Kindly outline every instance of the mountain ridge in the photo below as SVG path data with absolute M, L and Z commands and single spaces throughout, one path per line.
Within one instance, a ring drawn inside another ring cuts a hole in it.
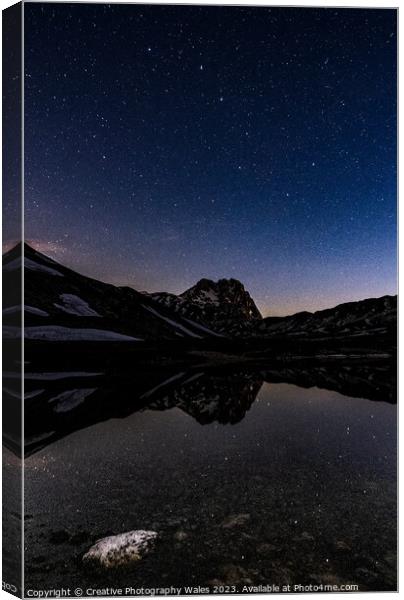
M 119 286 L 99 281 L 76 272 L 24 243 L 26 336 L 37 336 L 42 332 L 37 328 L 53 326 L 54 330 L 50 339 L 57 339 L 59 334 L 76 335 L 62 330 L 72 327 L 93 332 L 94 339 L 105 337 L 107 332 L 116 334 L 115 340 L 125 340 L 121 336 L 128 336 L 127 341 L 142 341 L 156 339 L 197 339 L 221 337 L 258 338 L 289 337 L 311 337 L 369 335 L 384 335 L 393 332 L 396 325 L 397 296 L 386 295 L 379 298 L 371 298 L 339 304 L 334 307 L 313 312 L 303 311 L 283 317 L 271 316 L 263 318 L 252 297 L 241 282 L 233 278 L 215 281 L 205 278 L 198 281 L 195 285 L 178 295 L 167 292 L 153 293 L 139 292 L 130 286 Z M 13 280 L 21 269 L 21 243 L 3 255 L 3 274 L 6 284 L 13 285 Z M 13 332 L 6 327 L 16 327 L 12 309 L 18 310 L 19 298 L 14 298 L 3 310 L 6 336 Z M 43 325 L 46 318 L 50 325 Z M 95 329 L 104 333 L 95 334 Z

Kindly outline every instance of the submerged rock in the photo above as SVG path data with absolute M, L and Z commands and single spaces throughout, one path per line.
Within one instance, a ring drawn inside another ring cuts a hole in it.
M 174 535 L 174 539 L 179 542 L 181 542 L 187 539 L 188 538 L 188 534 L 185 531 L 181 530 L 177 530 Z
M 158 534 L 153 531 L 135 530 L 121 534 L 104 538 L 97 541 L 88 551 L 83 557 L 83 562 L 87 565 L 91 565 L 96 568 L 107 569 L 112 569 L 127 566 L 142 559 L 150 550 Z
M 334 547 L 337 552 L 342 553 L 347 553 L 351 552 L 351 548 L 346 542 L 342 540 L 339 540 L 335 542 Z
M 226 529 L 230 529 L 235 527 L 242 526 L 247 523 L 250 519 L 250 514 L 248 513 L 241 513 L 239 514 L 231 515 L 222 523 L 222 527 Z

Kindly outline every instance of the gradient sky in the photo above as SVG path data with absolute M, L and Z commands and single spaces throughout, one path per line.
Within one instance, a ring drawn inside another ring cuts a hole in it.
M 329 307 L 345 301 L 396 292 L 396 14 L 395 10 L 102 5 L 25 3 L 25 166 L 26 238 L 49 255 L 83 273 L 117 284 L 128 284 L 140 290 L 181 292 L 201 278 L 237 277 L 244 283 L 265 315 L 277 315 Z

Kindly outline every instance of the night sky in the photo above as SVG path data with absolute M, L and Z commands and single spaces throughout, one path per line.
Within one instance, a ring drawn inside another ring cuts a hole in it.
M 266 316 L 326 308 L 341 302 L 396 293 L 396 18 L 395 10 L 338 9 L 242 8 L 171 6 L 55 4 L 25 4 L 25 165 L 26 239 L 49 255 L 80 272 L 116 284 L 129 284 L 139 290 L 182 292 L 201 278 L 234 277 L 242 281 Z

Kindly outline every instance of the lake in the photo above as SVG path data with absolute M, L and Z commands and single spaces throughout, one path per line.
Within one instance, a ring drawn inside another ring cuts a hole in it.
M 172 375 L 139 396 L 136 379 L 125 385 L 125 394 L 138 402 L 136 412 L 121 411 L 107 419 L 102 406 L 120 406 L 122 391 L 116 384 L 99 390 L 95 381 L 65 379 L 55 391 L 46 376 L 35 383 L 41 394 L 48 393 L 45 405 L 60 423 L 51 425 L 49 415 L 40 420 L 49 424 L 36 437 L 46 441 L 35 448 L 25 462 L 26 589 L 109 587 L 230 586 L 229 591 L 246 591 L 244 586 L 297 585 L 311 586 L 356 584 L 360 590 L 396 590 L 396 407 L 395 403 L 348 396 L 334 390 L 265 380 L 264 376 L 238 371 L 224 375 L 197 373 Z M 92 573 L 84 568 L 80 559 L 96 539 L 136 529 L 151 529 L 159 534 L 154 550 L 130 571 L 112 574 Z M 84 416 L 94 412 L 95 401 L 100 406 L 101 418 L 80 428 L 73 413 Z

